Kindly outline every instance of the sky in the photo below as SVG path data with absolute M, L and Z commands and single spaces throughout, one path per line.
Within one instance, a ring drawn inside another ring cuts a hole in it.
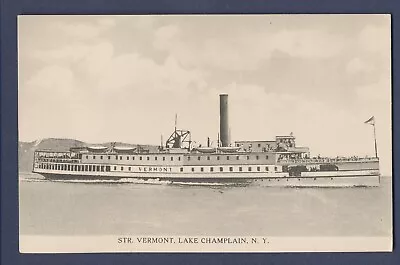
M 289 15 L 169 16 L 22 16 L 18 17 L 19 83 L 19 137 L 22 142 L 45 138 L 71 138 L 93 143 L 116 141 L 145 144 L 159 144 L 161 135 L 166 139 L 173 130 L 175 114 L 178 113 L 178 128 L 191 130 L 195 144 L 205 144 L 208 135 L 215 143 L 219 127 L 219 93 L 229 93 L 229 117 L 232 140 L 271 140 L 277 135 L 289 135 L 292 131 L 296 137 L 297 145 L 310 147 L 312 155 L 330 156 L 345 155 L 374 156 L 373 127 L 363 123 L 373 115 L 376 120 L 376 131 L 382 174 L 391 176 L 391 39 L 389 15 Z

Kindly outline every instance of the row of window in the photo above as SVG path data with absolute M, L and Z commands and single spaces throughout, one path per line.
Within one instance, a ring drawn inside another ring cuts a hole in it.
M 238 155 L 235 156 L 222 156 L 223 159 L 225 157 L 226 160 L 230 160 L 231 158 L 232 157 L 232 159 L 240 160 L 240 156 Z M 135 160 L 135 156 L 126 156 L 126 160 L 131 160 L 129 159 Z M 122 160 L 123 158 L 123 156 L 118 156 L 117 154 L 116 159 L 117 160 Z M 246 160 L 249 160 L 254 157 L 249 156 L 246 156 Z M 255 155 L 255 159 L 259 161 L 260 157 L 258 154 L 256 157 Z M 221 160 L 221 156 L 215 156 L 216 158 L 216 160 Z M 153 156 L 154 160 L 156 161 L 158 160 L 158 156 Z M 203 156 L 197 156 L 197 160 L 200 161 L 202 157 Z M 166 157 L 164 155 L 162 158 L 162 161 L 166 161 Z M 172 155 L 170 158 L 170 161 L 174 161 L 174 157 Z M 211 160 L 211 156 L 208 156 L 207 155 L 206 160 Z M 189 161 L 191 160 L 191 156 L 187 156 L 187 160 Z M 145 157 L 139 156 L 139 160 L 143 160 L 144 158 Z M 150 160 L 151 157 L 147 155 L 146 160 Z M 267 155 L 266 154 L 265 159 L 268 160 L 269 156 Z M 111 158 L 111 156 L 107 156 L 108 160 L 112 159 Z M 93 155 L 92 158 L 95 159 L 96 159 L 96 155 Z M 179 155 L 178 160 L 179 161 L 181 161 L 181 157 Z M 86 155 L 86 159 L 89 159 L 89 157 L 90 156 Z M 104 156 L 99 156 L 102 161 L 103 157 Z
M 110 172 L 111 168 L 110 166 L 98 165 L 80 165 L 60 164 L 39 164 L 38 167 L 42 169 L 56 170 L 69 171 L 77 171 L 98 172 Z M 260 172 L 261 172 L 261 166 L 256 166 L 258 167 L 254 167 L 255 171 Z M 251 167 L 247 167 L 248 172 L 253 172 L 253 167 L 249 166 Z M 214 167 L 209 167 L 209 172 L 214 172 Z M 224 172 L 224 168 L 223 167 L 219 167 L 219 173 L 220 172 Z M 229 167 L 229 172 L 234 172 L 234 167 Z M 238 167 L 238 172 L 243 172 L 243 167 Z M 200 171 L 200 172 L 204 172 L 205 168 L 201 166 Z M 195 172 L 196 168 L 192 167 L 190 172 Z M 270 168 L 266 167 L 265 166 L 264 171 L 268 172 Z M 125 169 L 122 165 L 120 168 L 121 172 Z M 180 167 L 180 172 L 184 171 L 184 167 Z M 114 171 L 116 171 L 118 166 L 114 166 Z M 278 169 L 276 166 L 274 169 L 276 172 Z M 128 170 L 131 171 L 131 167 L 128 167 Z M 215 167 L 216 171 L 218 170 L 218 167 Z
M 135 156 L 126 156 L 126 160 L 131 160 L 129 159 L 135 160 Z M 122 160 L 123 158 L 123 156 L 120 156 L 116 155 L 115 158 L 117 160 Z M 100 160 L 104 160 L 103 159 L 104 156 L 100 155 L 102 156 L 99 156 Z M 139 160 L 143 160 L 144 158 L 141 156 L 139 156 Z M 174 157 L 171 156 L 170 159 L 172 162 L 174 159 Z M 159 157 L 155 156 L 154 158 L 157 162 L 158 158 Z M 162 160 L 165 161 L 166 161 L 166 157 L 162 157 Z M 94 155 L 92 157 L 93 159 L 97 159 L 95 158 L 98 156 Z M 111 156 L 107 156 L 108 160 L 112 159 L 111 158 Z M 150 157 L 148 156 L 145 158 L 148 160 L 150 160 Z M 86 155 L 86 159 L 89 159 L 89 155 Z M 178 157 L 178 161 L 182 160 L 181 159 L 181 157 Z
M 234 156 L 227 156 L 226 155 L 226 160 L 230 160 L 231 158 L 232 157 L 233 159 L 240 160 L 240 156 L 238 155 Z M 255 157 L 256 160 L 259 160 L 261 156 L 257 155 Z M 216 156 L 216 160 L 220 160 L 221 158 L 221 156 Z M 201 161 L 201 156 L 197 156 L 197 160 Z M 246 160 L 250 160 L 251 156 L 246 156 Z M 190 162 L 191 158 L 189 155 L 187 158 L 188 162 L 189 160 Z M 270 157 L 267 155 L 266 154 L 265 159 L 267 159 Z M 210 160 L 210 156 L 207 156 L 207 160 Z M 223 159 L 225 156 L 222 156 Z
M 69 171 L 78 171 L 97 172 L 110 172 L 111 168 L 110 166 L 98 165 L 79 165 L 61 164 L 39 164 L 38 167 L 42 169 L 56 170 Z
M 122 167 L 121 165 L 120 170 L 123 171 L 124 169 L 123 165 Z M 117 169 L 117 166 L 114 166 L 114 171 L 118 170 Z M 131 167 L 128 167 L 128 170 L 131 171 Z
M 241 143 L 236 143 L 236 147 L 240 147 L 241 145 L 246 146 L 246 145 L 250 148 L 254 147 L 253 146 L 253 144 L 249 143 L 251 144 Z M 261 143 L 258 143 L 257 146 L 259 148 L 261 147 Z M 265 147 L 268 148 L 271 146 L 268 144 L 266 144 Z
M 255 168 L 257 172 L 261 172 L 261 167 L 259 166 L 255 167 Z M 247 167 L 247 171 L 249 172 L 253 171 L 253 167 L 249 166 L 251 167 Z M 209 167 L 209 172 L 214 172 L 214 167 Z M 232 172 L 234 172 L 234 167 L 229 167 L 229 171 Z M 238 171 L 241 172 L 243 172 L 243 167 L 238 167 Z M 222 172 L 224 172 L 224 168 L 223 167 L 219 167 L 219 171 Z M 265 166 L 264 171 L 268 172 L 270 168 L 266 167 Z M 200 167 L 200 172 L 204 172 L 204 167 Z M 181 167 L 179 172 L 183 172 L 185 168 Z M 191 172 L 195 172 L 195 168 L 193 166 L 191 169 Z M 120 170 L 123 171 L 124 169 L 123 165 L 122 167 L 121 165 Z M 117 169 L 117 166 L 114 166 L 114 171 L 118 170 Z M 275 171 L 278 171 L 278 169 L 279 168 L 275 167 Z M 131 167 L 128 167 L 128 170 L 131 171 Z
M 254 167 L 254 170 L 261 173 L 262 167 L 259 166 L 255 167 L 248 166 L 250 167 L 246 167 L 248 172 L 252 172 Z M 219 172 L 224 172 L 224 167 L 217 167 L 215 168 L 216 170 L 214 171 L 214 168 L 215 167 L 209 167 L 209 172 L 213 172 L 217 171 L 218 171 L 219 168 Z M 243 172 L 246 168 L 245 169 L 242 167 L 238 167 L 238 169 L 236 169 L 240 172 Z M 229 172 L 234 172 L 235 170 L 235 168 L 233 167 L 229 167 Z M 263 170 L 267 172 L 269 171 L 269 167 L 264 167 Z M 204 167 L 200 167 L 200 172 L 204 172 L 205 168 Z M 191 172 L 195 172 L 196 168 L 192 167 L 191 170 Z M 181 167 L 179 172 L 183 172 L 185 168 Z M 278 171 L 278 169 L 276 166 L 273 170 Z

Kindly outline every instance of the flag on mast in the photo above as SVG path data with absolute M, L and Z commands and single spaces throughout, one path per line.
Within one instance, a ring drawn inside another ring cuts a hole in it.
M 368 120 L 363 123 L 371 125 L 373 126 L 374 138 L 375 155 L 375 157 L 379 158 L 378 157 L 378 152 L 377 148 L 376 133 L 375 122 L 375 118 L 373 115 L 372 117 L 368 119 Z
M 373 115 L 372 117 L 368 119 L 368 120 L 364 122 L 366 124 L 373 125 L 374 127 L 375 123 L 375 119 Z

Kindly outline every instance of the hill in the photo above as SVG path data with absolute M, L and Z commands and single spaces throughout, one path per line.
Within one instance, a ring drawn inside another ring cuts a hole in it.
M 107 146 L 111 146 L 111 142 L 96 144 L 91 143 L 87 143 L 77 140 L 71 139 L 48 138 L 29 142 L 19 142 L 18 155 L 19 171 L 24 172 L 31 172 L 32 168 L 34 153 L 35 150 L 43 150 L 64 151 L 68 151 L 72 147 L 79 147 L 97 145 Z M 157 146 L 149 145 L 141 145 L 139 146 L 148 149 L 152 152 L 157 150 Z M 114 144 L 117 146 L 133 146 L 137 147 L 137 144 L 131 144 L 127 143 L 117 142 Z

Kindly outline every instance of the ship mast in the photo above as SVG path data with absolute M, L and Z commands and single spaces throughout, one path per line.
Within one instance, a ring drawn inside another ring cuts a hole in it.
M 174 130 L 176 133 L 177 127 L 177 112 L 175 115 L 175 125 Z
M 191 138 L 191 134 L 189 130 L 187 130 L 177 129 L 177 114 L 175 114 L 175 119 L 174 130 L 173 132 L 167 140 L 165 146 L 166 144 L 166 148 L 171 148 L 169 147 L 176 148 L 182 148 L 182 144 L 187 142 L 187 147 L 190 151 L 192 142 Z
M 373 124 L 374 138 L 375 152 L 375 157 L 378 158 L 377 143 L 376 137 L 376 133 L 375 122 Z

